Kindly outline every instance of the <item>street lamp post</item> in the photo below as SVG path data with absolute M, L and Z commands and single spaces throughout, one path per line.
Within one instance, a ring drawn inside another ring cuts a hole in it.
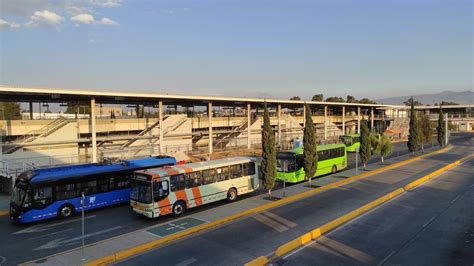
M 85 261 L 84 250 L 84 243 L 85 245 L 84 236 L 84 219 L 85 221 L 84 213 L 85 199 L 85 195 L 83 191 L 82 194 L 81 202 L 82 216 L 82 257 L 81 261 Z

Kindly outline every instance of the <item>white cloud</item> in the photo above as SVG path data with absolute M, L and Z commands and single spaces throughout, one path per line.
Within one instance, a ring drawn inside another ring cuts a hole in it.
M 95 23 L 95 19 L 94 18 L 91 14 L 81 13 L 83 14 L 79 14 L 70 18 L 71 21 L 77 24 L 85 24 L 90 25 Z
M 121 6 L 122 0 L 91 0 L 91 3 L 94 5 L 104 7 L 116 7 Z
M 2 19 L 0 19 L 0 29 L 15 29 L 20 27 L 20 25 L 14 22 L 9 22 Z
M 102 18 L 101 20 L 101 24 L 109 26 L 115 26 L 119 25 L 119 23 L 108 18 Z
M 51 26 L 56 26 L 60 24 L 64 19 L 63 17 L 53 12 L 46 10 L 42 10 L 44 11 L 37 11 L 31 16 L 30 17 L 30 21 L 29 21 L 24 25 L 31 27 L 40 26 L 38 25 L 45 24 Z

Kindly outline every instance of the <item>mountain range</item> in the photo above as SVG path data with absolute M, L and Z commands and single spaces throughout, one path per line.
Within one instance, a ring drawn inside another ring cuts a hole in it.
M 378 103 L 399 105 L 403 105 L 403 102 L 412 97 L 417 101 L 418 101 L 425 105 L 434 105 L 435 103 L 439 103 L 443 101 L 448 102 L 454 102 L 460 104 L 474 104 L 474 92 L 470 90 L 465 91 L 444 91 L 439 93 L 429 94 L 423 94 L 407 96 L 393 97 L 378 99 L 374 100 Z

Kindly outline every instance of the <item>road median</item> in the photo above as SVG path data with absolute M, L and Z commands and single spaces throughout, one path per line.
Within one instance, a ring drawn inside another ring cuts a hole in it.
M 470 159 L 474 158 L 474 154 L 467 155 L 461 159 L 416 180 L 385 195 L 350 212 L 315 229 L 305 234 L 278 247 L 272 255 L 268 257 L 264 256 L 259 257 L 247 263 L 246 266 L 253 265 L 251 266 L 265 265 L 280 258 L 289 253 L 307 244 L 312 241 L 316 240 L 321 236 L 331 231 L 353 219 L 379 206 L 409 190 L 413 189 L 434 177 L 439 175 L 453 168 Z

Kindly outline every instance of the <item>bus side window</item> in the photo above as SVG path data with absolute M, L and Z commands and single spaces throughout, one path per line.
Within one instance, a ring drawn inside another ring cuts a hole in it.
M 96 180 L 91 180 L 93 181 L 90 181 L 79 183 L 76 184 L 76 194 L 77 196 L 81 196 L 83 191 L 85 195 L 89 195 L 97 193 L 97 185 Z
M 52 203 L 52 187 L 41 187 L 37 188 L 34 188 L 33 193 L 33 208 L 43 208 L 47 206 Z
M 75 188 L 75 184 L 69 184 L 65 185 L 57 186 L 55 188 L 56 200 L 62 200 L 76 197 Z
M 255 164 L 254 162 L 250 162 L 248 163 L 244 163 L 243 166 L 243 175 L 254 175 L 255 173 Z
M 130 187 L 129 180 L 132 177 L 128 175 L 123 175 L 125 176 L 117 176 L 115 179 L 116 189 L 125 189 Z
M 159 181 L 153 183 L 153 194 L 154 202 L 157 202 L 167 197 L 169 193 L 169 190 L 168 181 Z
M 193 172 L 186 175 L 186 188 L 191 188 L 200 186 L 202 182 L 201 172 L 199 171 L 197 172 Z
M 234 165 L 230 166 L 231 177 L 232 179 L 237 178 L 243 177 L 242 176 L 242 165 L 240 164 L 236 165 Z
M 181 190 L 185 189 L 185 177 L 183 174 L 179 174 L 179 175 L 172 176 L 170 177 L 171 181 L 171 190 L 172 192 Z
M 216 169 L 217 171 L 217 180 L 218 182 L 227 180 L 229 177 L 229 167 L 221 167 Z
M 206 170 L 202 171 L 203 180 L 203 184 L 205 185 L 215 183 L 216 181 L 215 169 L 208 169 L 210 170 Z

